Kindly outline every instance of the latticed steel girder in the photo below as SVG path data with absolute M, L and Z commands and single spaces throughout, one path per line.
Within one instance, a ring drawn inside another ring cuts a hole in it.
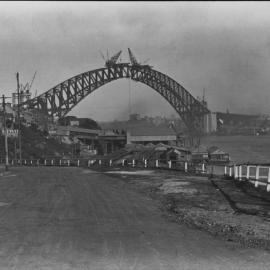
M 147 85 L 156 91 L 170 103 L 185 123 L 190 131 L 194 134 L 202 131 L 203 123 L 203 116 L 209 112 L 209 110 L 190 94 L 184 87 L 168 76 L 151 68 L 148 68 L 144 66 L 137 66 L 135 67 L 129 64 L 114 64 L 116 65 L 86 72 L 75 76 L 57 85 L 43 94 L 28 101 L 21 105 L 26 106 L 30 109 L 38 109 L 51 116 L 56 117 L 63 117 L 69 112 L 82 100 L 91 93 L 103 85 L 115 80 L 123 78 L 130 78 L 135 81 L 143 83 Z

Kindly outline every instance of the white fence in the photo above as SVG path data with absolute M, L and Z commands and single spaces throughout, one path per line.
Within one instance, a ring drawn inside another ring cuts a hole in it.
M 22 159 L 20 164 L 20 160 L 10 160 L 9 163 L 10 166 L 48 166 L 87 167 L 93 167 L 91 166 L 100 167 L 113 167 L 118 166 L 122 167 L 143 168 L 152 168 L 169 169 L 183 171 L 187 173 L 198 173 L 207 174 L 209 171 L 209 169 L 205 163 L 201 164 L 184 161 L 169 160 L 155 159 L 144 159 L 140 160 L 136 159 L 122 159 L 114 160 L 105 158 L 91 159 L 67 159 L 47 158 L 45 159 Z M 0 163 L 5 163 L 5 160 L 1 159 Z
M 105 158 L 91 159 L 66 159 L 48 158 L 46 159 L 22 159 L 21 165 L 19 160 L 10 160 L 9 163 L 12 166 L 20 165 L 27 166 L 45 166 L 90 167 L 115 167 L 148 168 L 165 169 L 182 171 L 188 173 L 198 173 L 204 175 L 216 175 L 229 177 L 241 181 L 248 181 L 254 184 L 255 187 L 261 186 L 265 186 L 267 191 L 270 192 L 270 166 L 246 164 L 239 164 L 226 166 L 222 165 L 211 165 L 203 163 L 194 163 L 186 161 L 167 160 L 157 159 L 144 159 L 140 160 L 136 159 L 122 159 L 114 160 Z M 2 165 L 6 160 L 0 159 Z
M 255 187 L 264 186 L 266 187 L 267 192 L 270 192 L 270 166 L 263 165 L 243 164 L 237 164 L 235 165 L 229 166 L 225 166 L 224 169 L 224 174 L 225 176 L 233 178 L 240 181 L 247 181 L 253 184 L 254 184 Z

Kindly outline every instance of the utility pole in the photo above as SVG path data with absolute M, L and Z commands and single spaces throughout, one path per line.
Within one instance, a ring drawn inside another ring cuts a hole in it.
M 6 118 L 6 108 L 5 99 L 5 95 L 2 95 L 2 99 L 3 115 L 4 130 L 5 142 L 5 168 L 7 172 L 8 170 L 9 161 L 8 154 L 8 144 L 7 135 Z
M 19 74 L 17 71 L 16 75 L 17 83 L 17 93 L 18 103 L 17 110 L 18 126 L 18 135 L 19 151 L 19 161 L 20 165 L 22 164 L 21 161 L 22 161 L 21 150 L 21 133 L 20 116 L 20 91 L 19 78 Z

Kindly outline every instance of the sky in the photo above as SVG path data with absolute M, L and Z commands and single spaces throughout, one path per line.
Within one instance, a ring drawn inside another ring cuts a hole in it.
M 15 73 L 19 71 L 22 84 L 31 81 L 35 71 L 38 71 L 32 87 L 33 95 L 43 93 L 63 81 L 78 74 L 105 66 L 99 51 L 112 55 L 123 49 L 122 61 L 128 60 L 127 48 L 130 47 L 139 62 L 150 58 L 149 62 L 155 69 L 168 75 L 185 87 L 195 97 L 202 97 L 205 87 L 205 95 L 210 111 L 229 111 L 234 113 L 257 114 L 270 114 L 270 2 L 133 2 L 53 2 L 0 2 L 0 88 L 1 94 L 11 95 L 16 89 L 16 80 Z M 168 116 L 175 114 L 174 109 L 157 93 L 152 89 L 139 83 L 131 82 L 130 87 L 127 78 L 107 84 L 88 96 L 71 111 L 70 115 L 92 118 L 99 121 L 122 120 L 127 118 L 129 112 L 155 116 L 155 115 Z M 131 96 L 131 105 L 129 105 L 129 92 Z

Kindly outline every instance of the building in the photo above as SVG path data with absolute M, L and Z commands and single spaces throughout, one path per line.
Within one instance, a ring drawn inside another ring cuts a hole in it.
M 216 112 L 217 131 L 219 134 L 238 135 L 236 134 L 255 135 L 257 131 L 257 130 L 261 128 L 263 124 L 263 119 L 260 115 L 256 115 L 238 114 L 226 112 L 227 113 L 220 112 Z
M 99 135 L 101 131 L 99 130 L 87 129 L 74 126 L 55 126 L 55 128 L 50 130 L 49 129 L 49 134 L 53 136 L 64 137 L 68 137 L 73 138 L 75 137 L 82 140 L 97 140 Z
M 215 133 L 217 130 L 217 113 L 213 112 L 211 112 L 209 113 L 204 116 L 204 133 L 208 134 Z
M 162 143 L 172 145 L 176 145 L 177 139 L 177 135 L 175 131 L 164 124 L 156 126 L 150 123 L 148 123 L 141 121 L 136 122 L 138 123 L 135 122 L 131 124 L 130 125 L 127 132 L 127 144 L 136 143 L 144 144 L 145 145 L 151 143 L 155 144 Z
M 20 90 L 19 95 L 20 99 L 20 103 L 23 103 L 31 99 L 31 93 L 29 89 L 25 90 Z M 18 94 L 19 93 L 16 92 L 12 93 L 12 104 L 13 106 L 17 106 L 18 104 Z
M 216 133 L 222 135 L 238 135 L 236 134 L 242 135 L 258 135 L 265 134 L 270 132 L 270 121 L 269 116 L 265 115 L 255 115 L 241 114 L 225 112 L 211 112 L 204 116 L 204 133 L 207 134 Z
M 126 143 L 126 132 L 123 130 L 119 130 L 115 129 L 117 130 L 101 130 L 98 137 L 99 144 L 101 145 L 103 154 L 106 155 L 125 147 Z

